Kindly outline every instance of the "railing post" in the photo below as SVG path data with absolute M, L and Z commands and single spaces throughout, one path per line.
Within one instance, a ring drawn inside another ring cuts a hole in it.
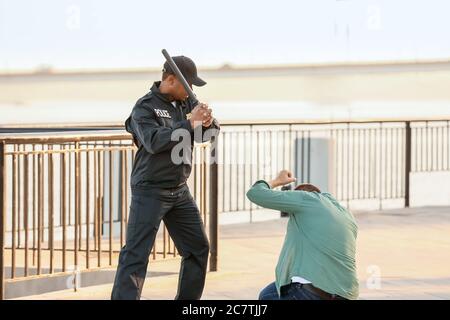
M 217 147 L 218 145 L 217 136 L 213 136 L 211 139 L 210 166 L 210 190 L 209 194 L 210 200 L 210 210 L 209 225 L 210 247 L 210 262 L 209 260 L 210 268 L 209 266 L 210 271 L 217 271 L 218 257 L 218 162 L 218 152 Z
M 6 167 L 5 146 L 5 142 L 0 140 L 0 300 L 4 300 L 5 296 L 5 281 L 4 266 L 4 250 L 5 242 L 4 244 L 5 230 L 6 212 L 7 208 L 6 203 Z
M 405 177 L 405 207 L 409 207 L 410 205 L 410 183 L 411 165 L 411 161 L 412 157 L 411 152 L 412 152 L 411 145 L 412 144 L 411 137 L 411 131 L 410 120 L 405 123 Z

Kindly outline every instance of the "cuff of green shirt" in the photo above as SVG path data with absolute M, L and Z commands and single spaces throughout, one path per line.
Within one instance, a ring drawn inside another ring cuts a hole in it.
M 271 187 L 269 183 L 267 181 L 263 180 L 259 180 L 255 182 L 254 185 L 255 186 L 256 184 L 263 183 L 267 185 L 270 190 L 271 188 Z

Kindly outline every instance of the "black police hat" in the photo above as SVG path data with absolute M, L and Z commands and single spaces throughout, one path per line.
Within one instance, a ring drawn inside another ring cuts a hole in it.
M 194 62 L 189 58 L 185 56 L 174 56 L 172 58 L 182 74 L 185 78 L 188 83 L 192 85 L 198 86 L 202 86 L 206 84 L 205 81 L 198 77 L 197 72 L 197 68 Z M 170 66 L 166 60 L 163 68 L 163 72 L 166 72 L 170 74 L 176 74 L 172 70 Z

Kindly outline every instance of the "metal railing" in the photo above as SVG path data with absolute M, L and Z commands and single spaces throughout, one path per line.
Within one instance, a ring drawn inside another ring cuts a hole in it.
M 1 251 L 0 264 L 0 298 L 4 297 L 5 282 L 18 281 L 33 277 L 40 277 L 95 269 L 115 265 L 120 251 L 125 242 L 127 221 L 131 196 L 129 181 L 135 150 L 129 133 L 114 131 L 101 132 L 55 133 L 34 136 L 30 135 L 0 138 L 0 247 Z M 201 212 L 204 223 L 209 225 L 213 235 L 217 233 L 207 219 L 207 203 L 207 188 L 209 184 L 205 177 L 210 177 L 210 168 L 206 164 L 210 147 L 206 144 L 195 146 L 193 154 L 193 172 L 188 183 Z M 153 260 L 175 257 L 178 253 L 164 226 L 159 232 L 150 256 Z M 211 270 L 215 270 L 216 256 L 211 255 Z M 213 216 L 212 221 L 217 222 Z
M 217 147 L 218 163 L 207 163 L 213 152 L 208 145 L 199 145 L 194 150 L 194 163 L 189 185 L 197 202 L 205 224 L 209 224 L 209 237 L 211 245 L 210 270 L 217 270 L 218 212 L 254 211 L 261 208 L 247 201 L 245 193 L 256 179 L 271 179 L 280 169 L 287 168 L 294 170 L 299 182 L 317 183 L 318 176 L 327 177 L 326 184 L 339 201 L 348 206 L 354 201 L 365 200 L 376 201 L 381 208 L 384 200 L 400 200 L 405 207 L 410 205 L 410 173 L 438 171 L 450 171 L 450 119 L 439 120 L 394 120 L 310 122 L 291 122 L 227 123 L 222 125 Z M 67 134 L 48 133 L 44 136 L 4 138 L 0 145 L 0 246 L 2 253 L 0 260 L 0 285 L 4 291 L 4 283 L 32 276 L 45 276 L 57 272 L 69 272 L 69 266 L 88 269 L 110 266 L 117 260 L 117 253 L 124 242 L 130 194 L 128 181 L 135 150 L 127 133 L 116 130 L 98 133 L 86 132 Z M 161 228 L 151 255 L 152 260 L 175 256 L 176 250 L 165 228 Z
M 328 177 L 327 190 L 332 192 L 338 200 L 349 206 L 353 201 L 368 200 L 377 202 L 380 209 L 387 200 L 404 201 L 405 207 L 410 205 L 410 172 L 450 171 L 450 120 L 417 120 L 411 121 L 397 120 L 387 121 L 383 120 L 344 122 L 339 121 L 308 123 L 260 123 L 256 124 L 242 123 L 230 124 L 222 127 L 219 145 L 219 212 L 251 211 L 261 209 L 247 199 L 244 192 L 258 179 L 271 180 L 280 169 L 287 168 L 293 170 L 299 182 L 307 182 L 315 184 L 319 182 L 317 171 Z

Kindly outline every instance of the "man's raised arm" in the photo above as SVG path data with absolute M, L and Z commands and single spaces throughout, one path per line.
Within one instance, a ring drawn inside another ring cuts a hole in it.
M 270 209 L 277 210 L 284 212 L 293 213 L 299 210 L 299 204 L 302 198 L 302 192 L 296 191 L 282 191 L 272 190 L 272 189 L 295 181 L 290 172 L 286 170 L 282 170 L 279 174 L 277 178 L 268 182 L 261 180 L 257 181 L 248 191 L 246 195 L 250 201 L 262 207 Z

